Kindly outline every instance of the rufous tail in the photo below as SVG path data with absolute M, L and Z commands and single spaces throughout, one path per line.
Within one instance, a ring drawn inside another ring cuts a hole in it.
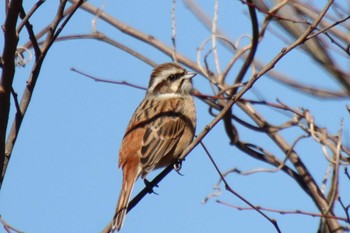
M 124 174 L 122 187 L 116 209 L 113 219 L 105 228 L 102 232 L 103 233 L 113 233 L 115 230 L 120 231 L 123 225 L 125 218 L 127 212 L 129 199 L 136 180 L 138 175 L 134 174 Z

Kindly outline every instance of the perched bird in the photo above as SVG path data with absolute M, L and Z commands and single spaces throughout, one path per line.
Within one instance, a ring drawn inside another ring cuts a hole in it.
M 102 232 L 108 233 L 120 230 L 123 224 L 128 207 L 129 198 L 137 178 L 141 176 L 144 179 L 153 169 L 163 167 L 175 163 L 184 150 L 192 141 L 194 137 L 196 125 L 196 112 L 193 97 L 191 96 L 192 86 L 192 79 L 197 73 L 189 72 L 184 68 L 176 63 L 166 63 L 160 65 L 154 69 L 151 75 L 147 92 L 144 99 L 140 104 L 134 113 L 127 128 L 120 148 L 119 157 L 119 167 L 123 169 L 123 177 L 122 186 L 114 217 L 112 221 Z

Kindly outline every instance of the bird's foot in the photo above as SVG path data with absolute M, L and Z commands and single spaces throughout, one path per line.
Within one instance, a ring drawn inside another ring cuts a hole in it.
M 177 160 L 173 165 L 174 170 L 180 175 L 183 176 L 182 172 L 181 174 L 180 171 L 182 167 L 182 160 Z

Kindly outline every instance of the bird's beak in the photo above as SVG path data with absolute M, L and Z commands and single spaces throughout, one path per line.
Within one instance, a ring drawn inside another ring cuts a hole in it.
M 194 72 L 186 72 L 185 76 L 183 77 L 186 79 L 191 79 L 198 74 Z

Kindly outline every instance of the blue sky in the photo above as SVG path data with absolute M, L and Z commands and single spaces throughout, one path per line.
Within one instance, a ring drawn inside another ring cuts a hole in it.
M 129 87 L 104 83 L 96 83 L 69 70 L 73 67 L 102 78 L 120 81 L 126 81 L 146 87 L 152 67 L 119 50 L 93 40 L 73 40 L 54 44 L 45 60 L 34 95 L 21 129 L 0 194 L 0 214 L 10 224 L 28 233 L 100 232 L 113 215 L 121 184 L 121 171 L 117 167 L 119 145 L 131 115 L 144 96 L 144 91 Z M 213 188 L 219 177 L 202 149 L 197 146 L 184 163 L 180 176 L 173 172 L 162 181 L 155 191 L 160 195 L 148 195 L 128 214 L 122 232 L 204 232 L 274 232 L 273 226 L 255 211 L 239 211 L 214 202 L 218 200 L 240 206 L 245 206 L 237 198 L 225 191 L 220 196 L 202 204 L 205 197 L 213 192 Z M 232 175 L 227 177 L 232 188 L 256 205 L 283 210 L 301 210 L 318 212 L 308 196 L 285 174 L 259 173 L 251 176 Z M 152 35 L 170 45 L 171 41 L 171 23 L 170 19 L 171 1 L 94 1 L 89 2 L 104 9 L 108 13 L 136 28 Z M 325 101 L 294 93 L 264 76 L 253 89 L 269 101 L 273 101 L 277 98 L 294 107 L 302 106 L 311 109 L 315 115 L 315 120 L 322 126 L 327 126 L 332 133 L 336 133 L 343 118 L 345 129 L 349 129 L 349 116 L 344 107 L 348 100 Z M 204 140 L 222 172 L 234 167 L 247 170 L 268 166 L 252 159 L 230 146 L 220 122 Z M 184 5 L 182 1 L 178 1 L 176 18 L 178 51 L 195 60 L 197 46 L 210 36 L 210 32 L 204 28 Z M 298 80 L 322 81 L 321 86 L 337 86 L 321 69 L 317 69 L 311 59 L 300 53 L 291 52 L 276 67 L 276 71 L 289 72 Z M 235 41 L 241 34 L 250 34 L 246 7 L 238 1 L 219 1 L 219 26 Z M 320 184 L 327 167 L 320 147 L 309 138 L 295 148 L 303 154 L 304 163 L 314 163 L 311 170 Z M 138 50 L 158 63 L 169 62 L 169 58 L 129 37 L 98 20 L 97 25 L 98 30 Z M 301 232 L 314 232 L 319 219 L 306 216 L 267 214 L 277 219 L 283 233 Z M 79 10 L 61 35 L 90 33 L 92 16 Z M 266 62 L 270 61 L 285 45 L 270 36 L 260 47 L 257 54 L 258 58 Z M 55 1 L 47 1 L 31 21 L 36 32 L 46 25 L 47 19 L 52 19 L 56 5 Z M 241 138 L 263 146 L 271 144 L 268 148 L 277 154 L 282 155 L 269 139 L 251 131 L 241 130 Z M 197 135 L 212 119 L 205 105 L 196 99 L 198 119 Z M 16 93 L 22 93 L 32 62 L 24 68 L 17 68 L 14 86 Z M 210 94 L 210 87 L 203 77 L 197 76 L 193 82 L 196 88 Z M 201 1 L 202 6 L 211 17 L 214 3 L 210 1 Z M 220 50 L 223 65 L 230 59 L 230 53 Z M 133 194 L 144 187 L 143 181 L 139 180 Z M 341 180 L 341 187 L 348 190 L 349 181 Z M 291 141 L 296 140 L 291 132 L 285 132 L 286 137 Z M 24 32 L 19 44 L 24 44 L 28 38 Z M 248 92 L 245 98 L 256 98 L 253 92 Z M 270 117 L 279 122 L 280 114 L 276 114 Z M 4 3 L 0 10 L 0 18 L 3 19 Z M 236 66 L 231 73 L 232 78 L 240 66 Z M 348 204 L 349 191 L 343 191 Z M 237 116 L 245 117 L 243 113 L 237 110 Z M 345 137 L 349 140 L 349 131 L 345 130 Z M 25 9 L 29 9 L 31 3 L 26 2 Z M 4 44 L 1 36 L 0 45 Z

